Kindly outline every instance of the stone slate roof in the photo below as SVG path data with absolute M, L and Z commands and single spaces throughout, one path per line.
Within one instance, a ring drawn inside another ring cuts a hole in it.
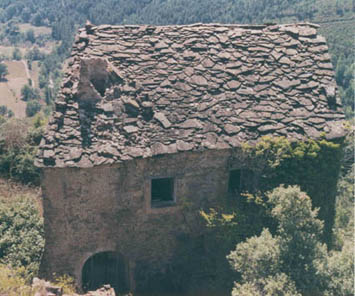
M 318 138 L 325 133 L 329 140 L 344 137 L 343 121 L 344 117 L 339 101 L 332 67 L 325 39 L 317 34 L 317 25 L 309 24 L 275 25 L 240 25 L 198 24 L 183 26 L 114 26 L 108 25 L 94 26 L 88 23 L 85 28 L 79 30 L 63 82 L 61 91 L 55 103 L 55 108 L 37 156 L 37 165 L 47 167 L 87 167 L 103 164 L 110 164 L 141 157 L 146 157 L 183 151 L 201 151 L 207 149 L 226 149 L 240 146 L 244 142 L 254 142 L 264 135 L 285 136 L 293 140 L 307 137 Z

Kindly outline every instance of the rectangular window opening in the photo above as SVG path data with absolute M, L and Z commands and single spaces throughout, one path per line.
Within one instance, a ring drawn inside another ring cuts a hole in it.
M 169 206 L 173 205 L 175 201 L 174 198 L 174 179 L 172 178 L 159 178 L 155 179 L 151 179 L 151 206 L 154 207 L 162 207 Z

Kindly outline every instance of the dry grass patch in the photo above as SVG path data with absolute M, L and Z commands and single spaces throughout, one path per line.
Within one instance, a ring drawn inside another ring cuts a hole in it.
M 25 280 L 21 275 L 21 271 L 19 270 L 13 269 L 5 265 L 0 265 L 0 296 L 29 296 L 34 295 L 34 291 L 32 290 L 31 286 L 27 284 Z
M 34 61 L 33 63 L 32 61 L 32 70 L 30 72 L 31 77 L 33 82 L 34 82 L 34 86 L 35 88 L 39 88 L 39 75 L 40 69 L 38 61 Z
M 46 43 L 44 47 L 40 47 L 40 51 L 46 54 L 50 54 L 53 50 L 55 47 L 60 45 L 60 42 L 54 41 L 50 41 L 46 42 Z
M 22 87 L 28 83 L 28 80 L 26 72 L 25 67 L 22 61 L 6 61 L 5 63 L 8 67 L 9 74 L 6 76 L 7 82 L 0 82 L 1 92 L 1 104 L 6 106 L 14 112 L 16 117 L 20 118 L 24 118 L 26 115 L 25 111 L 26 109 L 26 102 L 21 101 L 21 91 Z M 9 89 L 6 92 L 5 88 Z
M 30 186 L 18 183 L 8 179 L 2 178 L 0 176 L 0 198 L 9 199 L 13 199 L 19 196 L 23 196 L 32 197 L 34 201 L 35 199 L 37 202 L 37 207 L 41 216 L 43 216 L 43 211 L 41 195 L 41 189 L 40 187 Z
M 26 117 L 26 102 L 21 100 L 21 90 L 24 85 L 28 84 L 29 80 L 26 71 L 25 65 L 23 60 L 21 61 L 6 61 L 4 62 L 8 67 L 9 74 L 6 77 L 7 81 L 0 81 L 0 105 L 5 105 L 14 112 L 16 118 L 22 118 Z M 39 70 L 38 62 L 33 62 L 32 66 L 32 70 L 28 73 L 34 83 L 34 87 L 39 87 Z
M 25 185 L 12 181 L 8 179 L 0 178 L 0 196 L 6 198 L 11 198 L 15 196 L 22 195 L 32 195 L 32 196 L 40 198 L 41 192 L 40 187 L 37 187 Z
M 28 23 L 23 23 L 25 24 L 19 24 L 19 26 L 20 32 L 24 33 L 27 31 L 31 29 L 34 31 L 35 36 L 42 35 L 49 35 L 52 33 L 52 29 L 50 27 L 42 26 L 34 26 Z
M 23 101 L 16 97 L 16 92 L 12 91 L 7 82 L 0 82 L 0 105 L 4 105 L 14 112 L 16 118 L 22 118 L 26 117 L 26 111 L 25 113 L 26 106 L 26 102 Z
M 9 74 L 5 77 L 9 80 L 18 79 L 25 79 L 27 82 L 27 75 L 25 69 L 25 67 L 22 61 L 5 61 L 5 63 L 8 67 Z
M 1 46 L 0 44 L 0 54 L 3 55 L 7 56 L 8 58 L 12 58 L 12 55 L 15 48 L 14 46 Z M 22 55 L 25 55 L 27 51 L 27 49 L 26 48 L 18 47 Z

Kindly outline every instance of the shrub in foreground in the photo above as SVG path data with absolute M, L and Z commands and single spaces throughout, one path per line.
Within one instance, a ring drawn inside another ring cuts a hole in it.
M 32 295 L 32 290 L 30 286 L 26 284 L 24 277 L 20 274 L 22 273 L 21 269 L 14 269 L 0 263 L 0 295 L 13 296 L 27 296 Z
M 343 248 L 342 252 L 334 252 L 329 255 L 325 244 L 321 242 L 323 227 L 323 222 L 317 218 L 318 209 L 312 209 L 311 199 L 296 186 L 285 187 L 281 186 L 267 194 L 267 204 L 270 208 L 270 214 L 278 224 L 274 235 L 268 229 L 264 229 L 260 235 L 249 238 L 236 246 L 236 250 L 231 252 L 228 258 L 232 267 L 241 274 L 241 282 L 235 284 L 232 295 L 316 295 L 351 295 L 353 286 L 353 254 Z
M 22 273 L 27 281 L 37 274 L 42 253 L 44 246 L 44 239 L 43 220 L 39 213 L 35 199 L 27 196 L 20 196 L 10 199 L 0 198 L 0 262 L 16 269 L 22 268 Z

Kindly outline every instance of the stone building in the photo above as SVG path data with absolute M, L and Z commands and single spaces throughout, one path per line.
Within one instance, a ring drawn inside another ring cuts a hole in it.
M 308 138 L 318 139 L 323 133 L 328 140 L 337 141 L 344 137 L 343 115 L 338 97 L 331 63 L 325 39 L 317 34 L 316 25 L 310 24 L 276 25 L 238 25 L 198 24 L 182 26 L 94 26 L 88 23 L 85 28 L 79 30 L 52 116 L 38 153 L 37 166 L 44 168 L 42 181 L 46 244 L 41 266 L 41 274 L 50 277 L 54 272 L 72 274 L 83 289 L 94 288 L 104 282 L 112 283 L 118 291 L 143 289 L 147 275 L 156 269 L 163 274 L 175 255 L 182 236 L 190 238 L 204 231 L 195 214 L 199 209 L 221 204 L 228 196 L 228 188 L 240 189 L 244 178 L 241 164 L 231 155 L 243 142 L 256 143 L 263 135 L 284 136 L 293 141 Z M 320 207 L 334 207 L 331 203 Z

